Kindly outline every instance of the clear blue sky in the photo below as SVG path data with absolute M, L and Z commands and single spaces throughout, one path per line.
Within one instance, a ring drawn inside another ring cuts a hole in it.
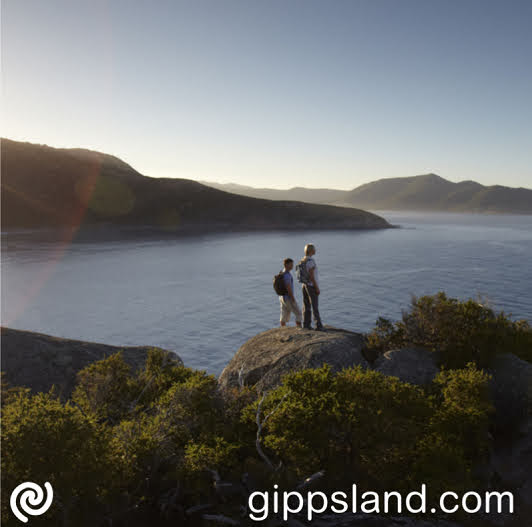
M 532 1 L 450 0 L 241 0 L 140 1 L 130 0 L 2 0 L 2 136 L 57 146 L 87 147 L 117 155 L 146 175 L 212 180 L 262 186 L 288 187 L 296 185 L 350 188 L 373 179 L 435 172 L 451 180 L 474 179 L 482 183 L 532 187 Z

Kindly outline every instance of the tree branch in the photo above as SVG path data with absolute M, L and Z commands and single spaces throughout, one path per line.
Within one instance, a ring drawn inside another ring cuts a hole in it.
M 266 392 L 264 392 L 262 397 L 258 404 L 257 408 L 256 419 L 257 428 L 256 441 L 256 448 L 259 455 L 264 461 L 268 466 L 274 472 L 280 468 L 281 462 L 276 468 L 266 454 L 264 452 L 262 448 L 261 441 L 261 436 L 264 425 L 268 420 L 278 409 L 284 401 L 288 394 L 285 394 L 281 400 L 273 410 L 265 416 L 264 420 L 261 423 L 261 412 L 263 403 L 266 397 Z

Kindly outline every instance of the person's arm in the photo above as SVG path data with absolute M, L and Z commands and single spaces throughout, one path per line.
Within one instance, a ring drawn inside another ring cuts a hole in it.
M 287 293 L 290 299 L 295 303 L 296 303 L 295 297 L 293 291 L 292 284 L 291 286 L 290 282 L 285 283 L 286 287 Z
M 311 281 L 315 289 L 316 294 L 318 295 L 320 294 L 320 290 L 317 282 L 315 278 L 315 267 L 309 269 L 309 274 Z

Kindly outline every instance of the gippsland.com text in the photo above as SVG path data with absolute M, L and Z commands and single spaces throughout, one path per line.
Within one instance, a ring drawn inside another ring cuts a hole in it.
M 319 491 L 300 492 L 296 491 L 278 491 L 278 485 L 274 485 L 274 491 L 255 491 L 248 498 L 249 518 L 255 521 L 264 521 L 272 515 L 279 515 L 285 521 L 294 515 L 303 515 L 310 521 L 319 514 L 328 513 L 343 514 L 347 513 L 382 514 L 399 514 L 403 513 L 418 514 L 453 514 L 462 511 L 468 514 L 514 514 L 514 495 L 508 491 L 487 491 L 483 493 L 470 491 L 460 494 L 453 491 L 442 492 L 429 506 L 426 484 L 422 484 L 420 490 L 403 494 L 396 491 L 388 491 L 380 493 L 372 491 L 360 491 L 354 483 L 349 491 L 336 491 L 330 494 Z

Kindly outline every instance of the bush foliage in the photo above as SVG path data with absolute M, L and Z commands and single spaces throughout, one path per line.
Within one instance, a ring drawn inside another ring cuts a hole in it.
M 372 371 L 353 368 L 334 374 L 328 366 L 286 375 L 283 385 L 263 397 L 258 418 L 265 424 L 259 440 L 265 454 L 279 470 L 272 472 L 255 449 L 259 400 L 253 390 L 247 388 L 220 395 L 215 377 L 166 362 L 163 353 L 152 351 L 143 370 L 133 373 L 118 354 L 89 366 L 79 374 L 77 386 L 70 401 L 61 402 L 54 392 L 33 395 L 27 390 L 6 390 L 3 400 L 2 454 L 3 518 L 15 524 L 7 502 L 11 490 L 22 481 L 50 482 L 54 489 L 54 505 L 46 514 L 46 525 L 144 525 L 148 522 L 201 524 L 195 506 L 210 503 L 207 511 L 237 516 L 250 486 L 267 490 L 275 483 L 289 489 L 311 473 L 325 470 L 319 488 L 349 486 L 354 482 L 372 489 L 410 489 L 425 481 L 433 490 L 474 488 L 473 468 L 486 454 L 490 410 L 486 374 L 470 365 L 466 369 L 442 372 L 428 391 Z M 231 487 L 220 485 L 222 480 L 234 483 Z M 45 521 L 34 517 L 34 524 Z
M 442 365 L 448 368 L 462 368 L 471 361 L 480 367 L 488 367 L 497 353 L 511 352 L 523 359 L 532 362 L 532 329 L 526 320 L 514 321 L 503 313 L 497 313 L 486 305 L 471 299 L 464 301 L 448 297 L 444 292 L 432 296 L 414 297 L 409 311 L 403 313 L 402 320 L 395 322 L 380 317 L 368 340 L 369 348 L 375 352 L 380 353 L 393 349 L 409 346 L 421 347 L 438 353 Z
M 50 482 L 54 489 L 54 503 L 44 518 L 32 518 L 33 524 L 52 525 L 202 525 L 203 512 L 238 517 L 251 489 L 269 490 L 277 483 L 280 490 L 291 490 L 307 476 L 324 470 L 318 486 L 322 490 L 348 489 L 355 481 L 362 489 L 416 491 L 422 481 L 433 492 L 471 490 L 482 484 L 476 469 L 484 464 L 488 454 L 492 408 L 488 387 L 489 377 L 482 369 L 496 353 L 511 351 L 531 361 L 530 328 L 526 323 L 513 321 L 472 300 L 461 302 L 441 294 L 414 299 L 411 310 L 397 323 L 381 319 L 369 339 L 369 346 L 377 352 L 408 345 L 423 346 L 428 352 L 438 352 L 444 367 L 430 387 L 421 388 L 358 366 L 335 373 L 327 366 L 288 374 L 279 387 L 262 396 L 249 387 L 220 393 L 215 377 L 177 365 L 167 359 L 162 351 L 150 351 L 144 368 L 133 372 L 118 353 L 79 372 L 77 385 L 69 401 L 60 401 L 55 392 L 32 394 L 26 388 L 2 388 L 2 510 L 4 524 L 18 524 L 10 514 L 8 501 L 11 490 L 22 481 Z
M 284 385 L 268 394 L 263 412 L 267 413 L 278 407 L 268 420 L 263 443 L 299 479 L 325 468 L 331 476 L 327 480 L 334 486 L 349 485 L 355 481 L 362 487 L 378 490 L 413 490 L 423 481 L 434 490 L 474 487 L 471 467 L 485 456 L 487 447 L 490 405 L 487 385 L 488 376 L 471 365 L 467 369 L 445 372 L 438 376 L 430 392 L 376 372 L 355 367 L 334 374 L 329 367 L 290 374 L 285 379 Z M 245 416 L 250 423 L 254 419 L 255 406 L 247 407 Z

